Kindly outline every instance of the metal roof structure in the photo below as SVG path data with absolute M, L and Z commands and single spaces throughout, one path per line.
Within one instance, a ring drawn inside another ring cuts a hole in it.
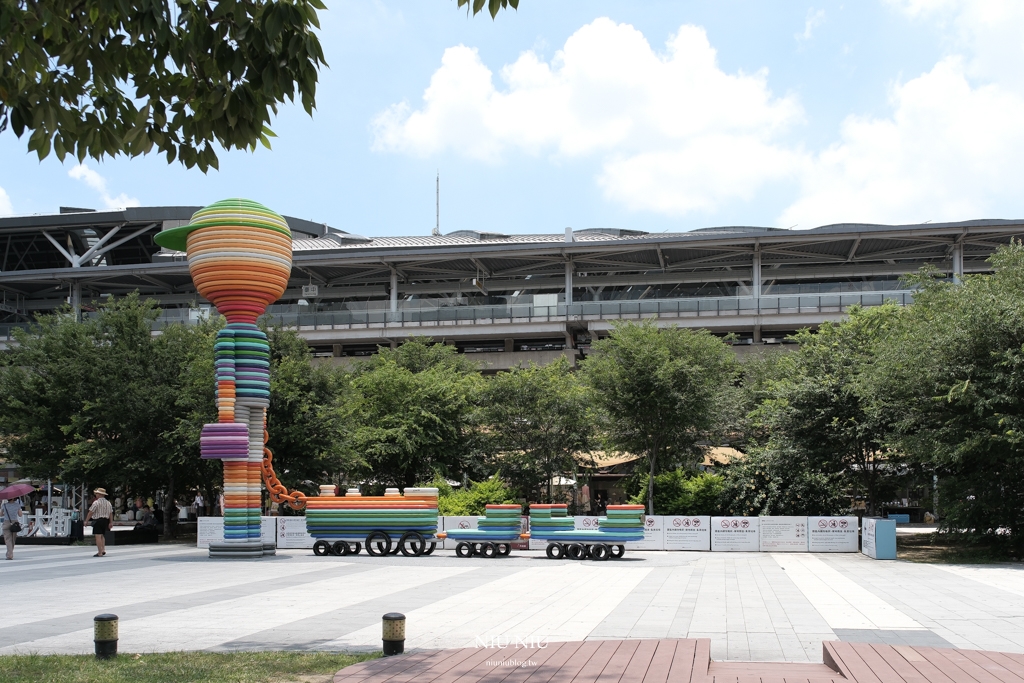
M 741 226 L 712 227 L 677 233 L 647 233 L 639 230 L 594 228 L 553 233 L 508 235 L 482 230 L 463 230 L 438 236 L 364 237 L 309 221 L 286 217 L 294 235 L 292 280 L 287 293 L 271 312 L 301 329 L 312 345 L 338 345 L 390 343 L 416 333 L 479 341 L 521 339 L 565 339 L 568 346 L 582 333 L 600 334 L 613 318 L 648 315 L 758 338 L 766 331 L 784 332 L 838 316 L 854 297 L 906 291 L 898 278 L 928 265 L 951 277 L 989 270 L 988 258 L 999 246 L 1024 237 L 1024 220 L 986 220 L 905 225 L 839 224 L 804 230 Z M 113 211 L 66 210 L 58 215 L 0 218 L 0 323 L 23 323 L 35 314 L 80 301 L 86 309 L 93 299 L 135 291 L 159 301 L 167 310 L 205 304 L 197 298 L 183 253 L 163 250 L 152 239 L 157 232 L 184 224 L 199 207 L 144 207 Z M 846 299 L 793 304 L 785 297 L 834 296 Z M 714 301 L 715 321 L 704 315 Z

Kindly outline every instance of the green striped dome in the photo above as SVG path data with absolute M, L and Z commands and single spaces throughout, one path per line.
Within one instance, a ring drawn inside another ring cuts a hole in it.
M 291 232 L 286 220 L 280 215 L 259 203 L 247 199 L 235 198 L 219 201 L 201 209 L 193 215 L 189 224 L 161 231 L 153 238 L 160 246 L 182 252 L 186 251 L 187 238 L 190 233 L 200 228 L 222 226 L 236 226 L 269 229 L 291 237 Z

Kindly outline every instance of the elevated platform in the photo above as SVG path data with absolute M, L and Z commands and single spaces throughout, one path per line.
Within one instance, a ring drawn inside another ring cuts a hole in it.
M 718 662 L 710 660 L 710 639 L 646 640 L 638 639 L 551 643 L 544 647 L 484 647 L 418 652 L 360 663 L 337 672 L 333 683 L 499 683 L 821 683 L 1024 683 L 1024 655 L 982 651 L 827 641 L 823 643 L 823 664 L 771 662 Z

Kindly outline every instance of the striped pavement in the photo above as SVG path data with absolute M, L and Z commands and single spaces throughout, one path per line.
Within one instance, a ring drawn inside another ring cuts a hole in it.
M 206 551 L 179 545 L 111 547 L 106 558 L 92 558 L 92 547 L 18 546 L 14 562 L 0 562 L 0 583 L 4 588 L 4 618 L 0 624 L 0 653 L 91 653 L 92 616 L 111 611 L 120 617 L 121 652 L 184 650 L 318 650 L 349 651 L 380 649 L 380 615 L 396 610 L 407 615 L 407 649 L 469 648 L 476 643 L 519 638 L 560 642 L 605 639 L 710 638 L 715 660 L 821 662 L 821 640 L 834 640 L 1024 652 L 1024 569 L 1017 565 L 932 565 L 904 562 L 879 562 L 855 554 L 630 552 L 622 561 L 595 562 L 547 561 L 541 552 L 516 551 L 504 559 L 460 559 L 444 549 L 427 558 L 316 557 L 306 550 L 280 550 L 277 556 L 255 560 L 210 560 Z

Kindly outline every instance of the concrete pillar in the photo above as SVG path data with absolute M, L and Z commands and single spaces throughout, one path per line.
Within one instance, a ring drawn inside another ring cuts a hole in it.
M 963 281 L 963 247 L 962 242 L 958 241 L 954 243 L 952 253 L 952 272 L 954 282 L 959 283 Z
M 514 351 L 514 338 L 506 338 L 504 341 L 504 351 L 510 353 Z
M 81 283 L 76 281 L 72 283 L 71 292 L 71 305 L 74 317 L 76 322 L 81 322 L 82 318 L 81 299 Z
M 568 260 L 565 265 L 565 303 L 567 306 L 573 304 L 573 298 L 572 289 L 573 285 L 572 268 L 572 263 Z
M 761 271 L 760 247 L 759 243 L 755 243 L 754 251 L 752 260 L 751 283 L 751 287 L 755 300 L 759 299 L 761 295 L 762 284 Z
M 398 301 L 398 276 L 396 268 L 391 268 L 390 289 L 390 310 L 393 314 L 397 313 Z
M 332 348 L 332 353 L 333 357 L 341 357 L 343 353 L 343 345 L 339 344 L 334 344 Z

